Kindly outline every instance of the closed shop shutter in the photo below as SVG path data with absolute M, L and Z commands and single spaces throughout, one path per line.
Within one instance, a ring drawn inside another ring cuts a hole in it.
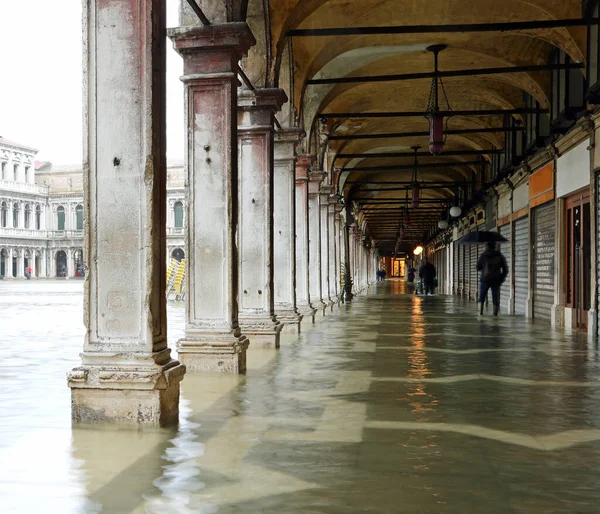
M 470 271 L 469 269 L 470 276 L 470 282 L 469 297 L 472 301 L 477 299 L 478 274 L 476 267 L 478 257 L 477 250 L 479 245 L 470 245 Z
M 514 268 L 515 278 L 515 314 L 520 315 L 525 315 L 528 295 L 528 263 L 529 241 L 529 218 L 527 216 L 514 222 L 514 254 L 515 264 Z
M 457 295 L 459 290 L 459 246 L 456 241 L 452 243 L 453 247 L 453 267 L 452 271 L 453 275 L 453 282 L 454 282 L 453 286 L 454 290 L 453 289 L 453 294 Z
M 462 245 L 458 245 L 459 253 L 458 267 L 459 269 L 459 294 L 461 295 L 463 294 L 464 286 L 464 246 Z
M 463 297 L 468 298 L 470 282 L 469 268 L 470 262 L 470 250 L 468 246 L 463 245 L 463 259 L 462 264 L 463 264 L 462 268 L 463 278 Z
M 498 228 L 500 233 L 508 241 L 500 246 L 500 248 L 507 261 L 508 269 L 511 270 L 501 288 L 501 307 L 505 309 L 508 307 L 510 296 L 510 286 L 512 279 L 512 267 L 511 263 L 510 240 L 510 224 L 506 224 Z
M 533 264 L 533 312 L 534 318 L 550 320 L 552 306 L 554 302 L 554 268 L 555 234 L 555 208 L 554 201 L 534 209 L 532 214 L 533 250 L 532 260 Z

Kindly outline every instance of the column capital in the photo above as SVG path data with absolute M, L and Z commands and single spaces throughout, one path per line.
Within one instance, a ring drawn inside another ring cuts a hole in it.
M 314 164 L 315 160 L 315 156 L 311 155 L 300 155 L 297 157 L 296 168 L 296 182 L 305 182 L 309 180 L 310 167 Z
M 309 193 L 311 197 L 320 195 L 320 189 L 321 183 L 326 179 L 327 173 L 322 171 L 312 171 L 308 174 L 309 186 Z
M 287 96 L 282 89 L 274 88 L 253 89 L 238 89 L 238 130 L 242 131 L 255 129 L 257 127 L 265 127 L 272 131 L 273 123 L 273 117 L 288 100 Z
M 250 29 L 246 23 L 227 23 L 218 25 L 198 26 L 188 26 L 169 29 L 166 34 L 172 40 L 174 48 L 184 59 L 184 75 L 205 75 L 219 73 L 233 73 L 237 71 L 237 62 L 247 55 L 249 48 L 255 45 L 256 41 Z
M 295 145 L 297 144 L 306 136 L 306 132 L 302 129 L 297 127 L 286 128 L 284 127 L 276 132 L 274 137 L 275 143 L 292 143 Z

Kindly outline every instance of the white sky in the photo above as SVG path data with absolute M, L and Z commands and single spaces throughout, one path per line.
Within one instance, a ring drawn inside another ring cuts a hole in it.
M 51 161 L 56 164 L 79 164 L 82 159 L 82 31 L 81 24 L 82 0 L 0 0 L 0 136 L 41 150 L 36 159 Z M 168 159 L 182 159 L 184 150 L 183 103 L 183 87 L 178 77 L 182 74 L 181 58 L 172 49 L 168 41 L 168 112 L 167 117 Z M 167 0 L 168 14 L 168 26 L 176 26 L 178 19 L 178 0 Z

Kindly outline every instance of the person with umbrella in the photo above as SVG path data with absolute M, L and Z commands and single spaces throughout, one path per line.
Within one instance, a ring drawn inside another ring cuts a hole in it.
M 493 311 L 494 316 L 499 315 L 500 303 L 500 289 L 508 274 L 508 267 L 506 259 L 503 255 L 497 248 L 497 244 L 494 240 L 487 243 L 487 249 L 481 256 L 477 264 L 477 270 L 481 272 L 479 302 L 480 300 L 480 315 L 483 315 L 484 306 L 487 296 L 489 290 L 492 289 Z
M 487 248 L 480 258 L 477 264 L 477 270 L 481 272 L 479 298 L 480 308 L 479 312 L 482 316 L 488 291 L 492 289 L 493 311 L 494 316 L 499 315 L 500 303 L 500 289 L 508 274 L 509 270 L 506 259 L 497 247 L 497 242 L 508 242 L 500 233 L 488 231 L 476 231 L 468 234 L 459 241 L 459 244 L 487 244 Z

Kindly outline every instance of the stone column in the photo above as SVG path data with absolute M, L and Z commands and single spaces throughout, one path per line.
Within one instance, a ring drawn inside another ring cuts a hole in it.
M 10 279 L 14 278 L 13 273 L 13 256 L 14 258 L 13 249 L 8 247 L 6 256 L 5 273 L 5 279 Z
M 335 229 L 336 251 L 336 288 L 338 301 L 342 301 L 343 292 L 341 287 L 342 277 L 342 266 L 344 263 L 344 243 L 343 230 L 344 222 L 342 217 L 343 207 L 339 202 L 335 207 L 334 225 Z
M 309 218 L 309 281 L 309 292 L 311 304 L 322 314 L 325 315 L 327 305 L 323 300 L 322 276 L 321 231 L 322 233 L 321 222 L 320 191 L 320 186 L 326 175 L 324 172 L 316 171 L 312 171 L 309 175 L 309 204 L 308 208 Z
M 74 250 L 72 249 L 68 249 L 67 252 L 67 278 L 74 278 L 75 274 L 74 254 Z
M 40 268 L 40 272 L 39 274 L 40 278 L 46 278 L 48 277 L 47 266 L 47 251 L 46 249 L 42 249 L 41 253 Z
M 339 268 L 337 251 L 338 243 L 338 229 L 336 226 L 336 212 L 337 202 L 335 196 L 330 196 L 328 204 L 328 223 L 330 231 L 328 240 L 329 244 L 329 296 L 334 305 L 339 302 L 339 294 L 338 290 L 339 284 L 339 279 L 338 272 Z
M 304 136 L 304 131 L 296 128 L 286 128 L 275 133 L 274 162 L 274 208 L 273 212 L 274 224 L 274 264 L 275 312 L 279 320 L 284 326 L 283 332 L 299 333 L 303 317 L 297 309 L 296 288 L 296 191 L 295 181 L 296 169 L 295 150 L 296 146 Z
M 236 238 L 239 212 L 238 197 L 237 64 L 255 42 L 253 35 L 245 23 L 229 23 L 220 25 L 179 27 L 168 32 L 175 48 L 183 57 L 188 143 L 186 147 L 186 161 L 189 202 L 188 208 L 186 272 L 186 336 L 178 343 L 179 357 L 191 370 L 242 373 L 246 371 L 246 355 L 248 340 L 240 330 L 238 316 L 238 250 Z
M 296 167 L 295 188 L 296 210 L 296 299 L 298 311 L 303 315 L 305 321 L 315 322 L 315 318 L 316 310 L 311 303 L 309 290 L 310 280 L 309 251 L 310 253 L 309 236 L 309 212 L 308 208 L 309 196 L 309 181 L 310 167 L 315 158 L 311 156 L 304 155 L 298 157 Z
M 17 250 L 17 278 L 23 278 L 25 277 L 24 273 L 25 269 L 24 261 L 25 257 L 25 250 L 21 248 Z
M 33 249 L 30 252 L 31 257 L 30 258 L 30 266 L 32 271 L 31 274 L 31 278 L 36 278 L 36 251 L 37 250 Z
M 333 187 L 328 185 L 322 185 L 320 189 L 319 201 L 320 209 L 320 225 L 321 229 L 320 233 L 321 243 L 321 281 L 322 301 L 326 304 L 326 308 L 333 308 L 333 300 L 330 296 L 330 243 L 331 231 L 329 225 L 329 199 L 333 191 Z
M 165 89 L 166 49 L 164 31 L 166 21 L 165 4 L 162 0 L 139 0 L 135 2 L 113 2 L 86 0 L 84 47 L 87 51 L 86 109 L 87 131 L 84 147 L 84 170 L 86 194 L 85 259 L 90 269 L 84 292 L 84 318 L 86 329 L 82 365 L 71 371 L 67 380 L 72 393 L 72 417 L 75 422 L 96 423 L 125 423 L 156 426 L 178 423 L 179 384 L 186 368 L 171 357 L 167 342 L 164 248 L 166 244 L 166 172 Z
M 255 91 L 245 90 L 239 94 L 238 103 L 239 196 L 239 282 L 240 302 L 239 321 L 242 332 L 250 338 L 252 345 L 275 348 L 279 348 L 282 326 L 274 313 L 273 222 L 274 140 L 274 115 L 288 99 L 282 89 L 260 89 Z

